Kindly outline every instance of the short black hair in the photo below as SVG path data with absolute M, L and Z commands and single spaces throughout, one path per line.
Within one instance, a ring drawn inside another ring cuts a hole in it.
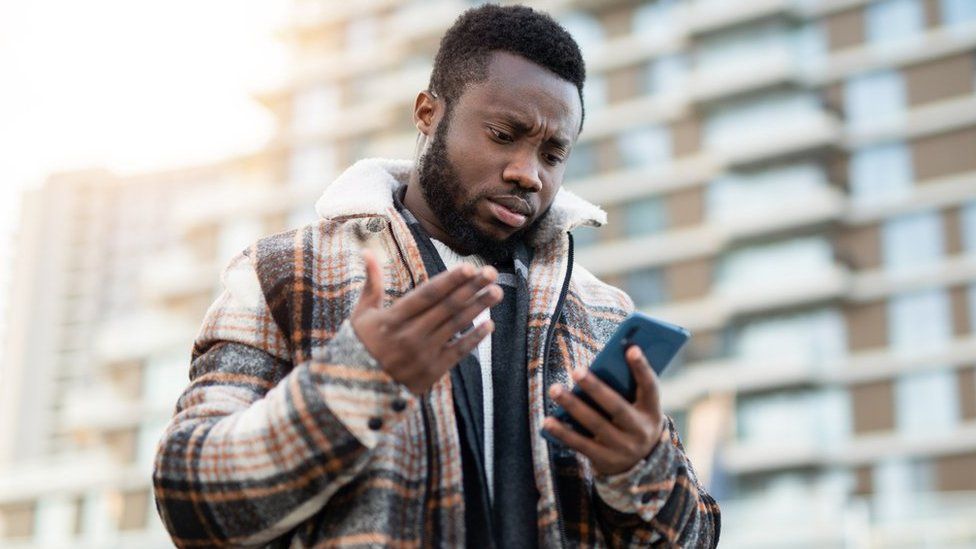
M 452 111 L 454 103 L 464 93 L 467 84 L 484 81 L 487 77 L 487 69 L 493 52 L 503 51 L 518 55 L 549 70 L 576 86 L 583 106 L 583 87 L 586 75 L 585 66 L 579 46 L 569 33 L 549 15 L 521 5 L 503 6 L 487 4 L 463 12 L 442 37 L 427 88 L 445 101 L 448 117 Z

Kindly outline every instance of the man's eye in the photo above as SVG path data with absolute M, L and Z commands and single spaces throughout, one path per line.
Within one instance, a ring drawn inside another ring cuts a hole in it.
M 500 141 L 508 143 L 514 141 L 511 135 L 507 133 L 497 129 L 493 128 L 488 128 L 492 134 L 494 138 Z
M 545 161 L 551 165 L 557 165 L 564 161 L 563 157 L 553 154 L 545 154 Z

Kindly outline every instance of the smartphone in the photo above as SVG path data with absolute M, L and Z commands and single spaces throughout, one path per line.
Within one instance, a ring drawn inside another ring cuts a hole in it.
M 682 327 L 662 321 L 636 311 L 622 322 L 602 350 L 598 353 L 590 367 L 590 371 L 627 400 L 633 402 L 636 397 L 637 386 L 625 358 L 625 352 L 632 345 L 638 345 L 655 372 L 660 375 L 691 336 L 691 332 Z M 570 416 L 562 407 L 558 405 L 553 416 L 585 436 L 592 437 L 591 433 Z M 610 416 L 600 407 L 577 385 L 571 392 L 605 417 Z M 547 440 L 562 445 L 558 440 L 543 429 L 542 434 Z

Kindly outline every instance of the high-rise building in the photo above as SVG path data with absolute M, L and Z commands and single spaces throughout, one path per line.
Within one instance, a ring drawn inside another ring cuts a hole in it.
M 701 475 L 723 504 L 723 547 L 960 546 L 976 543 L 976 287 L 976 4 L 970 0 L 542 0 L 526 3 L 553 13 L 578 39 L 587 61 L 586 125 L 567 168 L 566 187 L 606 208 L 610 225 L 576 232 L 577 259 L 599 276 L 626 289 L 642 310 L 692 329 L 693 341 L 664 377 L 662 393 Z M 166 544 L 151 504 L 146 457 L 186 378 L 189 341 L 217 287 L 220 265 L 255 236 L 313 220 L 312 204 L 327 182 L 354 160 L 369 156 L 412 157 L 416 133 L 410 113 L 417 92 L 425 87 L 440 35 L 469 3 L 458 1 L 297 1 L 284 37 L 294 49 L 294 70 L 286 84 L 259 97 L 280 121 L 278 134 L 261 154 L 194 170 L 127 178 L 90 173 L 55 179 L 27 202 L 14 288 L 2 416 L 8 465 L 0 474 L 0 541 L 21 539 L 25 545 L 126 545 L 126 539 Z
M 277 178 L 268 172 L 266 155 L 258 154 L 206 166 L 121 178 L 100 170 L 52 176 L 42 188 L 25 195 L 10 301 L 11 319 L 4 347 L 0 391 L 0 547 L 165 547 L 170 545 L 152 503 L 150 478 L 156 443 L 187 380 L 190 345 L 201 316 L 215 295 L 219 266 L 205 253 L 196 256 L 183 245 L 184 235 L 179 220 L 200 204 L 238 203 Z M 252 239 L 282 223 L 256 228 L 251 232 L 197 238 L 193 245 L 243 249 Z

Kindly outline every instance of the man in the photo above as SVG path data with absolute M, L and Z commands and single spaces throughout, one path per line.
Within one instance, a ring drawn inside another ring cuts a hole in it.
M 191 381 L 161 442 L 153 474 L 158 508 L 176 545 L 371 546 L 480 546 L 523 547 L 667 545 L 702 547 L 717 544 L 720 511 L 698 483 L 671 422 L 662 414 L 656 377 L 636 346 L 625 355 L 641 389 L 634 404 L 624 400 L 586 371 L 593 357 L 633 306 L 625 294 L 598 281 L 572 260 L 571 228 L 604 222 L 605 213 L 560 188 L 564 167 L 582 126 L 584 66 L 576 42 L 552 19 L 528 8 L 485 6 L 464 13 L 442 39 L 428 90 L 419 93 L 413 110 L 421 144 L 418 161 L 360 161 L 329 186 L 317 206 L 320 222 L 261 240 L 231 262 L 222 279 L 226 289 L 211 308 L 194 346 Z M 547 416 L 557 403 L 597 435 L 587 439 Z M 571 378 L 611 415 L 606 419 L 565 389 Z M 543 428 L 564 443 L 556 446 L 540 436 Z

